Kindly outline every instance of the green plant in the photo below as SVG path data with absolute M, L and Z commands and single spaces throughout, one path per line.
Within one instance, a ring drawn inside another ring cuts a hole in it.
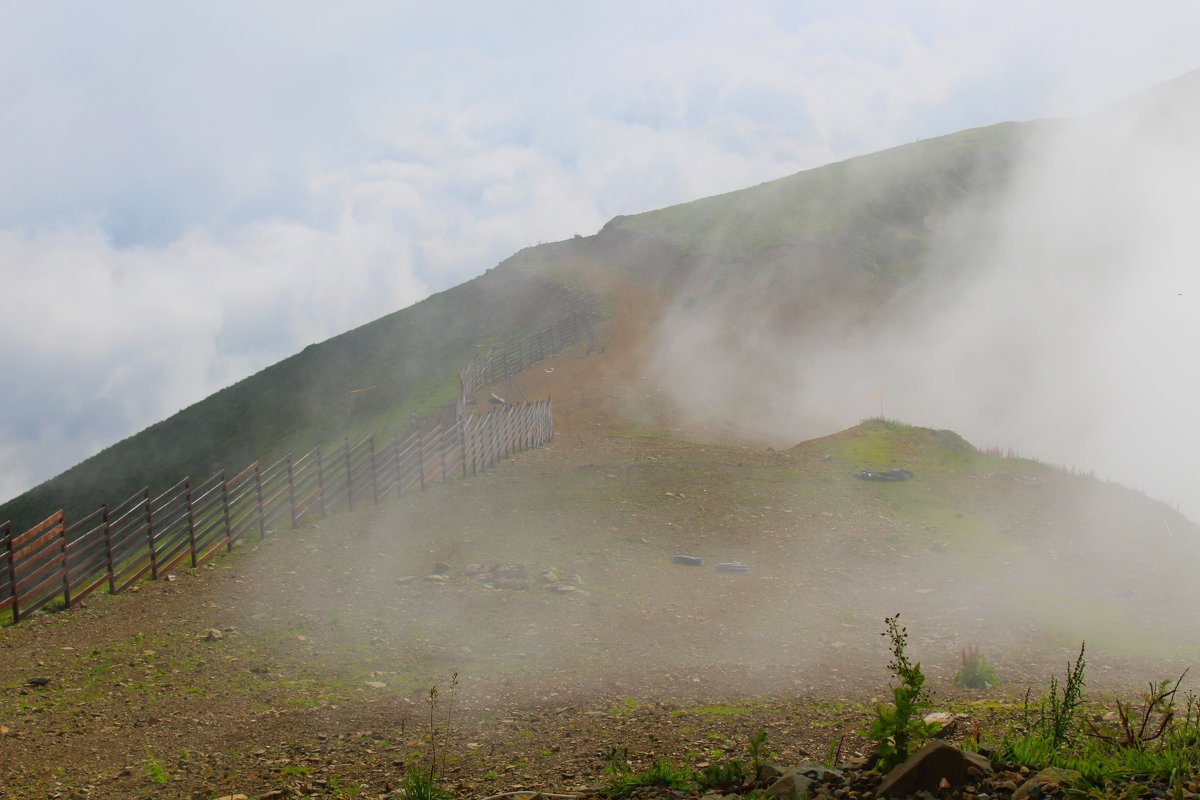
M 437 783 L 432 774 L 425 771 L 415 764 L 411 764 L 408 768 L 401 782 L 401 792 L 406 800 L 446 800 L 450 795 Z
M 953 679 L 954 684 L 962 688 L 984 690 L 993 688 L 997 682 L 994 666 L 983 657 L 976 646 L 972 645 L 961 651 L 962 667 L 955 675 Z
M 695 781 L 702 791 L 719 790 L 725 791 L 743 786 L 748 781 L 745 765 L 739 760 L 732 760 L 718 764 L 712 764 L 698 771 L 695 776 Z
M 628 797 L 639 789 L 646 787 L 661 787 L 675 790 L 684 791 L 692 789 L 696 783 L 694 775 L 691 771 L 674 765 L 665 759 L 659 759 L 640 772 L 633 772 L 624 761 L 622 770 L 620 767 L 610 773 L 610 780 L 603 790 L 605 795 L 612 798 L 621 798 Z M 610 758 L 610 765 L 617 763 Z
M 918 663 L 914 664 L 906 657 L 907 629 L 898 625 L 899 614 L 885 618 L 886 630 L 881 634 L 890 640 L 892 659 L 888 666 L 897 684 L 892 684 L 893 703 L 890 707 L 882 704 L 875 706 L 875 717 L 870 727 L 863 735 L 875 742 L 878 758 L 877 769 L 887 771 L 905 760 L 911 751 L 936 731 L 936 726 L 923 721 L 921 712 L 928 707 L 928 694 L 924 687 L 925 678 Z
M 1051 677 L 1048 695 L 1042 700 L 1038 727 L 1043 737 L 1047 739 L 1056 751 L 1070 743 L 1076 724 L 1076 713 L 1082 701 L 1082 692 L 1084 685 L 1084 655 L 1086 642 L 1081 644 L 1079 655 L 1074 664 L 1068 663 L 1065 686 L 1063 686 L 1061 699 L 1058 692 L 1059 687 L 1056 677 Z
M 768 755 L 765 746 L 768 736 L 766 730 L 761 730 L 751 736 L 749 741 L 748 750 L 752 771 L 757 775 L 763 766 Z
M 144 765 L 144 769 L 147 779 L 154 783 L 162 785 L 168 783 L 168 776 L 164 767 L 157 759 L 151 756 L 147 758 Z

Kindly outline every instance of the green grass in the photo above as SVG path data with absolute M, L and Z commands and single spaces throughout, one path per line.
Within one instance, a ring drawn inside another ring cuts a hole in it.
M 343 439 L 404 432 L 413 420 L 455 398 L 458 370 L 487 345 L 523 335 L 561 317 L 573 302 L 567 286 L 510 268 L 497 270 L 399 311 L 305 349 L 100 452 L 56 477 L 0 506 L 0 521 L 11 519 L 14 530 L 23 530 L 60 507 L 66 510 L 68 523 L 106 503 L 114 505 L 147 485 L 155 494 L 188 475 L 201 481 L 223 468 L 237 471 L 256 459 L 269 463 L 290 451 L 297 456 L 319 445 L 332 445 Z M 351 408 L 349 389 L 373 387 L 357 396 Z

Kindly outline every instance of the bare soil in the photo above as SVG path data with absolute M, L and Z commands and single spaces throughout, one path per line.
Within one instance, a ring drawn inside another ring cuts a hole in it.
M 623 747 L 638 767 L 660 756 L 696 765 L 744 754 L 749 736 L 761 728 L 781 763 L 823 758 L 829 743 L 844 739 L 843 756 L 865 752 L 854 730 L 887 691 L 886 650 L 878 635 L 884 615 L 901 608 L 941 703 L 991 725 L 1029 685 L 1041 686 L 1076 650 L 1079 642 L 1038 624 L 1036 596 L 1010 608 L 997 598 L 1006 581 L 972 584 L 918 532 L 894 524 L 874 495 L 813 453 L 784 453 L 674 438 L 650 377 L 639 374 L 657 303 L 642 287 L 613 278 L 617 315 L 601 329 L 600 349 L 588 355 L 582 346 L 519 377 L 526 394 L 555 398 L 556 440 L 484 474 L 266 536 L 209 565 L 116 597 L 93 595 L 84 607 L 0 630 L 0 798 L 381 796 L 397 787 L 406 767 L 436 757 L 453 793 L 478 797 L 528 787 L 572 793 L 599 784 L 607 757 Z M 1100 691 L 1136 688 L 1186 665 L 1159 652 L 1153 659 L 1113 647 L 1090 662 L 1091 686 Z M 955 691 L 950 679 L 967 644 L 980 644 L 1005 683 L 986 697 Z M 484 577 L 493 565 L 523 565 L 529 577 L 506 583 Z M 437 685 L 436 723 L 451 730 L 431 740 L 429 688 Z M 680 552 L 707 558 L 702 569 L 673 565 Z M 744 562 L 748 575 L 717 573 L 716 562 Z

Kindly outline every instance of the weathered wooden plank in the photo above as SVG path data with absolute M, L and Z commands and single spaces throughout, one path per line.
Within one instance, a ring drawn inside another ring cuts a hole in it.
M 41 522 L 19 535 L 12 538 L 11 542 L 14 549 L 18 549 L 26 542 L 50 528 L 61 524 L 63 520 L 63 511 L 59 510 Z

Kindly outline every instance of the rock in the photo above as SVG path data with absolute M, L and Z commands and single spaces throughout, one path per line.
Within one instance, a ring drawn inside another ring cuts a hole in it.
M 547 588 L 549 588 L 558 593 L 568 593 L 576 591 L 576 586 L 569 584 L 555 584 Z
M 1064 785 L 1076 782 L 1082 777 L 1078 771 L 1054 767 L 1048 767 L 1035 774 L 1018 787 L 1012 796 L 1012 800 L 1024 800 L 1037 794 L 1046 793 L 1052 786 L 1055 793 Z
M 561 578 L 552 570 L 545 570 L 539 574 L 538 579 L 539 582 L 545 584 L 558 584 Z
M 381 689 L 386 688 L 387 684 L 383 682 L 379 681 L 368 681 L 364 684 L 370 688 Z
M 944 778 L 951 787 L 957 789 L 994 773 L 987 759 L 977 754 L 965 752 L 941 741 L 934 741 L 919 750 L 885 776 L 876 793 L 880 797 L 901 797 L 922 792 L 937 792 Z
M 937 731 L 933 734 L 935 738 L 943 739 L 951 735 L 954 731 L 957 725 L 958 715 L 952 712 L 934 712 L 925 716 L 923 720 L 926 724 L 934 724 L 938 726 Z
M 237 794 L 233 794 L 220 797 L 218 800 L 248 800 L 247 795 L 239 793 Z
M 216 628 L 209 628 L 202 638 L 206 641 L 217 641 L 224 638 L 222 631 Z
M 510 578 L 502 578 L 495 581 L 496 588 L 501 589 L 505 589 L 517 591 L 523 591 L 528 589 L 528 585 L 525 580 Z
M 815 780 L 795 770 L 789 770 L 771 784 L 766 790 L 766 794 L 778 800 L 810 800 L 814 794 Z
M 276 789 L 263 794 L 259 796 L 258 800 L 283 800 L 289 795 L 285 789 Z
M 449 575 L 451 570 L 449 565 L 445 562 L 439 561 L 434 564 L 431 570 L 431 574 L 436 575 Z
M 778 779 L 783 776 L 784 772 L 780 767 L 772 764 L 763 764 L 759 769 L 756 777 L 759 782 L 765 784 Z
M 11 729 L 5 726 L 0 725 L 0 737 L 7 736 L 11 734 Z
M 494 565 L 491 571 L 493 575 L 496 579 L 526 579 L 528 576 L 528 570 L 525 564 L 519 563 L 506 565 Z
M 425 576 L 424 580 L 431 582 L 445 582 L 448 580 L 448 576 L 444 574 L 438 574 L 434 573 Z
M 682 554 L 673 555 L 672 562 L 673 563 L 678 565 L 696 567 L 703 566 L 704 560 L 702 557 Z
M 37 688 L 47 687 L 51 681 L 48 677 L 39 676 L 31 678 L 26 682 L 26 686 Z

